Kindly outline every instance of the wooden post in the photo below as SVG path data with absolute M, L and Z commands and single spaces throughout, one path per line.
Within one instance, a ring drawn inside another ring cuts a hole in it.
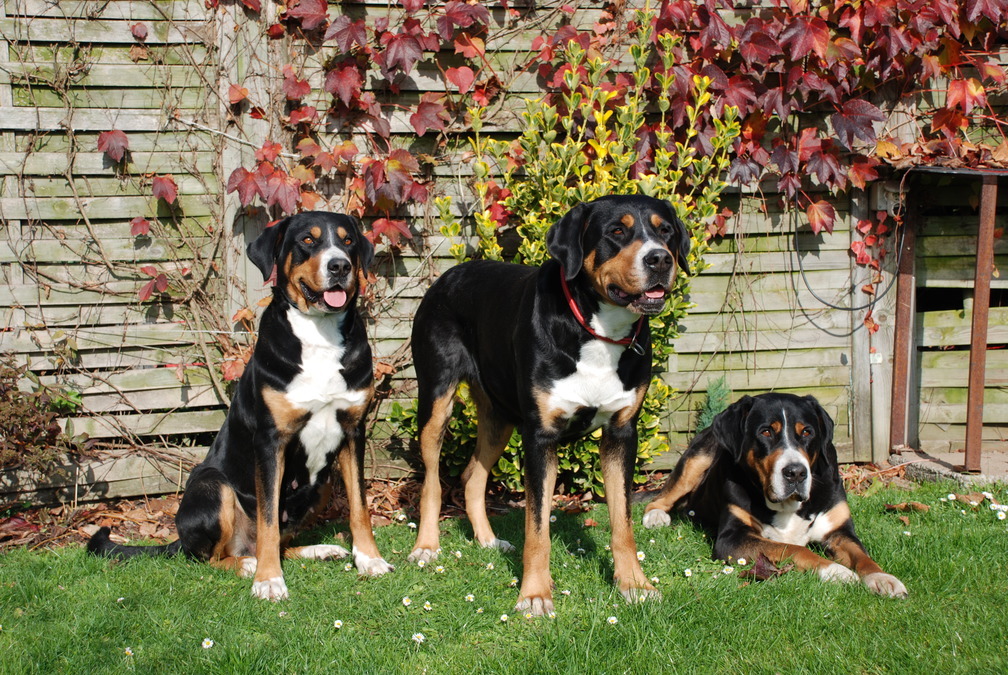
M 270 119 L 256 120 L 247 114 L 236 118 L 231 115 L 228 91 L 231 84 L 238 84 L 248 89 L 250 102 L 268 109 L 274 92 L 270 82 L 278 77 L 280 60 L 271 59 L 268 38 L 261 32 L 261 23 L 244 19 L 241 3 L 218 6 L 217 35 L 220 61 L 218 87 L 219 109 L 218 129 L 223 133 L 219 161 L 221 182 L 226 182 L 234 170 L 242 166 L 250 167 L 254 160 L 254 153 L 271 134 Z M 255 216 L 248 216 L 241 207 L 235 193 L 228 195 L 222 190 L 220 197 L 221 224 L 225 229 L 227 244 L 224 256 L 224 270 L 228 295 L 223 310 L 230 319 L 241 307 L 255 306 L 256 301 L 265 295 L 261 273 L 248 261 L 245 252 L 246 243 L 258 236 L 270 219 L 265 209 L 258 209 Z M 276 3 L 272 1 L 262 2 L 262 16 L 267 20 L 277 15 Z
M 983 174 L 982 185 L 980 216 L 974 286 L 969 373 L 965 459 L 965 471 L 979 473 L 981 469 L 981 448 L 983 417 L 987 341 L 991 277 L 993 272 L 993 241 L 997 196 L 997 175 Z
M 872 406 L 870 336 L 863 323 L 864 310 L 849 312 L 851 336 L 851 410 L 850 419 L 854 461 L 865 462 L 873 459 Z M 869 218 L 868 196 L 863 190 L 855 190 L 852 196 L 850 218 L 850 239 L 852 244 L 858 236 L 856 226 L 859 221 Z M 871 280 L 871 269 L 857 264 L 853 257 L 850 261 L 852 284 L 850 299 L 850 307 L 861 305 L 860 297 L 868 297 L 859 290 Z
M 890 455 L 890 420 L 893 401 L 892 394 L 894 346 L 896 311 L 896 294 L 891 290 L 883 294 L 884 290 L 897 274 L 897 255 L 893 249 L 880 262 L 882 283 L 877 284 L 877 293 L 881 294 L 872 308 L 873 319 L 880 328 L 869 337 L 869 346 L 871 376 L 870 380 L 872 407 L 872 428 L 871 460 L 876 463 L 887 461 Z
M 919 209 L 913 205 L 903 226 L 904 231 L 899 237 L 902 242 L 897 252 L 898 264 L 898 279 L 896 292 L 895 333 L 892 375 L 892 406 L 889 442 L 890 450 L 897 451 L 907 446 L 912 440 L 908 424 L 910 399 L 910 362 L 915 350 L 914 341 L 914 323 L 916 286 L 915 263 L 917 230 L 919 226 Z

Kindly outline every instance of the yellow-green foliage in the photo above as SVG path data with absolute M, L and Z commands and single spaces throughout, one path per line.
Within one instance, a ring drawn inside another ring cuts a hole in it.
M 527 99 L 521 137 L 513 144 L 482 135 L 484 109 L 471 109 L 474 155 L 474 189 L 484 209 L 474 214 L 478 258 L 501 259 L 503 252 L 497 238 L 498 228 L 490 210 L 497 179 L 511 193 L 500 201 L 518 219 L 517 231 L 522 238 L 514 261 L 537 266 L 547 258 L 545 239 L 547 229 L 577 203 L 613 194 L 642 194 L 669 200 L 692 233 L 690 267 L 694 275 L 704 268 L 705 226 L 718 214 L 717 199 L 726 185 L 722 179 L 729 164 L 729 151 L 739 127 L 734 109 L 726 109 L 717 124 L 711 155 L 697 156 L 694 125 L 700 110 L 710 102 L 709 79 L 696 76 L 691 84 L 694 102 L 687 110 L 685 127 L 673 130 L 667 121 L 670 106 L 668 92 L 674 83 L 674 52 L 678 38 L 663 33 L 653 45 L 650 16 L 638 14 L 637 31 L 628 50 L 634 67 L 631 86 L 621 92 L 600 86 L 612 78 L 614 62 L 586 54 L 574 41 L 568 44 L 560 57 L 568 65 L 558 106 L 541 99 Z M 560 450 L 558 484 L 571 491 L 603 489 L 597 458 L 599 431 Z M 638 467 L 669 448 L 660 424 L 674 391 L 657 376 L 652 380 L 639 420 Z M 689 278 L 681 274 L 665 310 L 651 321 L 655 372 L 664 370 L 680 320 L 686 315 Z M 456 408 L 463 417 L 452 422 L 455 438 L 446 438 L 445 450 L 450 466 L 461 470 L 472 451 L 473 406 L 467 400 Z M 511 488 L 520 488 L 520 444 L 516 434 L 496 470 Z M 638 133 L 644 129 L 654 130 L 656 143 L 650 163 L 642 170 L 638 164 Z M 436 202 L 443 221 L 442 234 L 458 238 L 463 228 L 450 212 L 450 200 L 444 197 Z M 451 251 L 459 261 L 467 259 L 465 244 L 456 243 Z M 647 63 L 652 57 L 662 64 L 653 74 Z M 402 412 L 401 421 L 408 422 L 412 415 Z

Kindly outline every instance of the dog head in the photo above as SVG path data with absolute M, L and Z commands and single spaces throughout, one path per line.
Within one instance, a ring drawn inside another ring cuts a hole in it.
M 284 219 L 266 230 L 247 247 L 247 254 L 267 280 L 276 269 L 276 287 L 290 303 L 306 313 L 331 313 L 343 311 L 352 305 L 358 291 L 360 277 L 366 274 L 374 256 L 373 244 L 362 235 L 360 223 L 357 219 L 346 215 L 321 212 L 305 212 Z
M 647 315 L 654 315 L 662 310 L 675 277 L 676 265 L 689 275 L 687 259 L 690 248 L 690 236 L 669 202 L 641 195 L 605 197 L 577 205 L 547 232 L 547 246 L 551 255 L 560 262 L 568 281 L 584 274 L 601 301 Z
M 752 397 L 745 396 L 715 418 L 712 427 L 719 440 L 734 456 L 737 465 L 747 468 L 760 485 L 769 507 L 773 508 L 786 502 L 801 503 L 809 499 L 813 475 L 813 467 L 819 464 L 836 466 L 835 450 L 832 443 L 834 422 L 813 396 L 800 397 L 790 394 L 770 393 Z

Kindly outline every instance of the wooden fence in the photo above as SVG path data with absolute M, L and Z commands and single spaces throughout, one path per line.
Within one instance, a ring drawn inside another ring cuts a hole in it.
M 190 462 L 203 452 L 224 417 L 228 390 L 219 373 L 223 355 L 249 341 L 233 318 L 236 311 L 267 295 L 259 275 L 243 256 L 245 239 L 262 231 L 266 212 L 239 209 L 234 195 L 225 195 L 222 182 L 270 135 L 269 121 L 230 118 L 226 87 L 238 81 L 262 101 L 278 88 L 280 55 L 254 22 L 243 21 L 237 3 L 209 11 L 202 0 L 110 1 L 1 0 L 0 7 L 0 211 L 4 230 L 0 243 L 0 351 L 30 365 L 44 384 L 74 388 L 83 393 L 84 411 L 64 423 L 105 443 L 103 461 L 56 470 L 39 486 L 12 472 L 0 479 L 0 493 L 80 499 L 176 489 Z M 879 298 L 873 316 L 883 329 L 871 336 L 864 327 L 861 289 L 869 275 L 848 254 L 855 223 L 869 213 L 866 196 L 838 205 L 838 225 L 831 234 L 813 235 L 786 211 L 766 211 L 752 194 L 734 192 L 725 202 L 738 213 L 727 236 L 714 240 L 706 270 L 694 280 L 690 299 L 694 304 L 664 378 L 679 391 L 665 424 L 674 448 L 682 448 L 693 430 L 695 412 L 707 383 L 723 375 L 736 395 L 772 390 L 816 394 L 836 420 L 841 459 L 864 461 L 887 456 L 892 293 Z M 405 465 L 395 449 L 407 442 L 386 419 L 394 401 L 407 405 L 413 392 L 406 340 L 415 308 L 429 282 L 452 262 L 432 209 L 410 212 L 414 240 L 407 247 L 380 251 L 369 331 L 377 360 L 399 367 L 383 384 L 386 395 L 375 412 L 370 447 L 371 472 L 384 475 L 401 473 Z M 962 366 L 947 353 L 930 351 L 923 360 L 922 399 L 936 404 L 920 422 L 951 437 L 949 396 L 944 377 Z M 435 170 L 435 193 L 454 195 L 460 211 L 472 200 L 464 188 L 466 165 L 460 161 L 443 164 Z M 490 38 L 487 46 L 497 63 L 517 64 L 530 48 L 531 37 Z M 119 165 L 97 150 L 99 133 L 114 128 L 127 132 L 130 155 Z M 140 302 L 137 292 L 153 278 L 142 269 L 149 265 L 179 281 L 160 301 Z M 935 314 L 922 319 L 928 344 L 946 344 L 956 317 Z M 171 175 L 180 194 L 172 207 L 150 196 L 151 179 Z M 503 108 L 519 111 L 522 97 L 538 94 L 536 79 L 519 77 Z M 423 149 L 406 119 L 392 118 L 393 145 Z M 1008 404 L 995 377 L 990 398 L 996 419 L 1008 422 Z M 405 86 L 402 96 L 415 97 L 440 81 L 422 73 Z M 130 221 L 139 215 L 152 221 L 150 236 L 132 237 Z M 345 3 L 356 13 L 384 14 L 386 3 Z M 142 45 L 130 31 L 138 20 L 151 30 Z M 185 269 L 210 270 L 204 279 L 186 278 Z M 590 25 L 598 10 L 586 10 L 578 18 Z M 667 468 L 675 457 L 672 452 L 655 463 Z M 274 3 L 264 2 L 264 12 L 277 11 Z M 989 368 L 1001 367 L 997 352 Z

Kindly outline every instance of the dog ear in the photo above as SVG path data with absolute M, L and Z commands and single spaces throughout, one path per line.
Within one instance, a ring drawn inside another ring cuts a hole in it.
M 675 209 L 671 202 L 666 200 L 665 203 L 669 210 L 671 217 L 671 221 L 673 228 L 673 235 L 667 243 L 674 253 L 677 264 L 682 271 L 688 276 L 693 276 L 688 261 L 688 257 L 691 247 L 691 243 L 690 234 L 682 221 L 677 217 Z
M 814 396 L 809 395 L 804 399 L 815 412 L 819 422 L 819 453 L 828 466 L 834 467 L 838 466 L 838 460 L 836 450 L 833 443 L 834 423 L 831 417 Z
M 370 267 L 374 260 L 375 254 L 375 249 L 373 244 L 369 238 L 364 235 L 363 225 L 360 219 L 354 216 L 350 216 L 357 230 L 358 235 L 357 239 L 358 243 L 359 264 L 362 274 L 367 275 Z
M 249 258 L 262 273 L 264 280 L 268 280 L 271 276 L 279 253 L 280 246 L 289 225 L 290 218 L 285 218 L 271 227 L 267 227 L 256 239 L 249 243 L 246 250 Z
M 754 402 L 753 398 L 747 395 L 732 404 L 725 410 L 716 416 L 711 426 L 720 443 L 729 450 L 732 456 L 737 458 L 741 455 L 743 448 L 746 420 Z
M 584 231 L 584 221 L 588 215 L 588 206 L 582 202 L 575 206 L 549 229 L 546 236 L 547 249 L 552 257 L 561 263 L 567 281 L 573 280 L 580 272 L 584 257 L 582 239 Z

